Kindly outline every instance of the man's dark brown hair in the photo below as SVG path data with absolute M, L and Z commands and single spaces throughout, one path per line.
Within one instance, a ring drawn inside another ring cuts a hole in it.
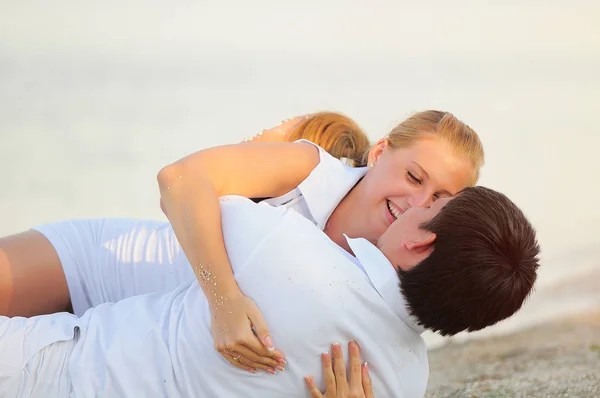
M 540 250 L 534 229 L 521 210 L 503 194 L 484 187 L 474 187 L 466 189 L 442 208 L 441 213 L 420 227 L 437 235 L 432 254 L 410 271 L 399 271 L 402 292 L 406 299 L 409 311 L 422 326 L 446 336 L 465 331 L 476 331 L 496 323 L 514 314 L 520 307 L 531 291 L 536 279 L 536 271 L 539 265 L 538 255 Z

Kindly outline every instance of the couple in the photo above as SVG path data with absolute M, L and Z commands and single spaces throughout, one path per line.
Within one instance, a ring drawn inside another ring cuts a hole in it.
M 4 357 L 0 363 L 0 391 L 27 395 L 27 388 L 48 397 L 70 392 L 75 396 L 307 396 L 300 378 L 318 371 L 319 357 L 331 342 L 354 339 L 360 343 L 371 372 L 376 397 L 423 396 L 428 374 L 426 348 L 419 334 L 426 328 L 448 335 L 487 327 L 517 312 L 535 281 L 538 250 L 533 229 L 513 203 L 499 193 L 480 187 L 464 189 L 476 182 L 483 155 L 476 133 L 448 113 L 429 111 L 413 115 L 365 153 L 368 166 L 353 169 L 309 142 L 225 146 L 201 151 L 163 169 L 159 174 L 162 206 L 173 227 L 124 220 L 76 221 L 54 224 L 2 240 L 3 266 L 17 275 L 27 266 L 51 274 L 57 266 L 66 280 L 45 297 L 55 306 L 65 306 L 64 289 L 79 317 L 66 313 L 30 318 L 3 318 L 0 325 Z M 18 303 L 7 302 L 7 314 L 19 313 Z M 251 370 L 264 369 L 271 373 L 284 364 L 286 371 L 272 375 Z M 259 205 L 243 197 L 267 197 Z M 28 281 L 24 276 L 14 290 L 22 289 Z M 33 296 L 26 305 L 35 312 Z

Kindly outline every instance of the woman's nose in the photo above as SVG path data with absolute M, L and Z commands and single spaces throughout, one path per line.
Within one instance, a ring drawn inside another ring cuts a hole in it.
M 433 195 L 429 195 L 429 194 L 424 192 L 412 196 L 409 198 L 408 203 L 410 207 L 423 207 L 423 208 L 431 206 L 433 202 Z

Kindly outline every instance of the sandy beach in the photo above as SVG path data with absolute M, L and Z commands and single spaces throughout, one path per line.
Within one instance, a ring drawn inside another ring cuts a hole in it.
M 462 343 L 449 343 L 430 352 L 430 378 L 426 398 L 455 397 L 545 397 L 600 397 L 600 307 L 598 310 L 541 324 L 512 334 L 484 339 L 473 340 Z

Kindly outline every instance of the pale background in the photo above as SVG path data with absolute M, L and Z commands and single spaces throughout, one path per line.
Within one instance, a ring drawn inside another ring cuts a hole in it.
M 525 211 L 538 230 L 544 257 L 537 290 L 521 314 L 478 335 L 503 332 L 551 317 L 600 305 L 600 211 L 598 207 L 600 163 L 598 127 L 600 106 L 600 3 L 596 1 L 444 1 L 282 1 L 205 1 L 201 2 L 111 1 L 0 1 L 0 235 L 16 232 L 36 224 L 68 218 L 117 216 L 164 219 L 158 205 L 156 174 L 162 166 L 193 151 L 212 145 L 236 142 L 293 115 L 333 109 L 350 115 L 376 140 L 413 111 L 433 108 L 449 110 L 480 133 L 488 156 L 480 182 L 508 194 Z M 434 347 L 440 339 L 427 334 L 428 342 Z

